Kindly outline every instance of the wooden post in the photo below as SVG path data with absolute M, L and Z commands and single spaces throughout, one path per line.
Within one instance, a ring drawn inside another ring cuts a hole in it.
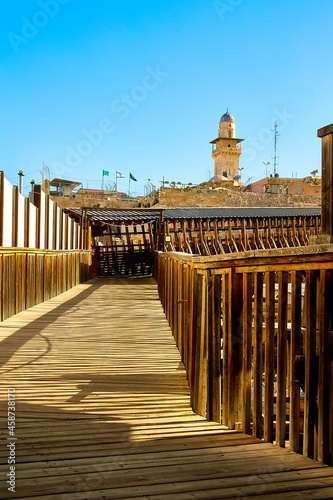
M 286 429 L 286 398 L 287 362 L 287 319 L 288 297 L 288 273 L 284 272 L 278 272 L 278 319 L 277 342 L 277 388 L 276 425 L 276 441 L 277 445 L 283 447 L 285 446 Z
M 223 382 L 222 387 L 222 422 L 224 425 L 228 425 L 229 411 L 228 388 L 229 377 L 228 342 L 229 338 L 228 337 L 229 328 L 228 324 L 229 320 L 229 313 L 228 313 L 230 304 L 229 295 L 229 286 L 230 274 L 229 273 L 222 275 L 222 313 L 223 323 L 222 328 L 223 344 L 223 365 L 222 378 Z
M 221 277 L 217 275 L 212 276 L 208 274 L 208 315 L 207 319 L 208 325 L 208 352 L 209 376 L 207 410 L 207 418 L 221 424 L 221 336 Z
M 318 242 L 323 243 L 333 243 L 333 123 L 318 130 L 317 134 L 322 140 L 322 170 L 321 174 L 322 184 L 321 213 L 321 218 L 322 236 Z
M 254 273 L 254 334 L 253 345 L 254 383 L 254 395 L 253 402 L 254 400 L 253 421 L 253 434 L 260 439 L 262 438 L 262 361 L 262 334 L 263 312 L 263 273 Z
M 242 376 L 243 394 L 242 429 L 243 432 L 250 434 L 251 422 L 251 362 L 252 340 L 252 273 L 244 273 L 243 278 L 243 316 L 242 320 L 243 324 L 243 357 Z M 242 219 L 242 228 L 245 228 L 245 219 Z
M 4 214 L 4 171 L 0 171 L 0 246 L 3 246 L 3 232 Z
M 231 299 L 228 312 L 229 316 L 228 323 L 229 330 L 228 335 L 228 366 L 229 370 L 228 381 L 228 389 L 229 411 L 228 425 L 230 429 L 234 429 L 240 420 L 242 412 L 242 393 L 241 388 L 243 344 L 242 320 L 243 296 L 243 274 L 236 274 L 232 267 L 229 282 L 229 300 Z
M 275 274 L 272 272 L 266 272 L 266 297 L 265 320 L 265 393 L 264 416 L 264 439 L 269 442 L 273 442 L 273 417 L 274 413 L 273 409 L 274 401 L 274 333 L 275 311 Z
M 52 246 L 52 242 L 49 241 L 49 195 L 45 195 L 45 227 L 44 231 L 45 231 L 44 237 L 45 245 L 45 249 L 49 249 L 50 247 L 50 243 Z
M 197 322 L 197 334 L 195 366 L 195 376 L 194 385 L 196 406 L 193 408 L 196 413 L 202 416 L 206 417 L 207 401 L 207 394 L 209 381 L 208 376 L 208 330 L 207 326 L 208 314 L 208 271 L 204 271 L 199 277 L 198 315 Z
M 300 272 L 292 271 L 291 274 L 291 315 L 290 368 L 290 431 L 289 429 L 290 448 L 292 451 L 299 452 L 300 438 L 300 387 L 299 376 L 297 368 L 301 361 L 302 347 L 301 314 L 301 303 L 302 299 L 301 294 L 301 283 L 302 277 Z
M 17 247 L 18 243 L 18 213 L 19 191 L 18 186 L 13 186 L 13 190 L 12 209 L 12 247 Z
M 330 465 L 332 451 L 331 447 L 330 430 L 331 423 L 330 408 L 331 380 L 330 375 L 330 363 L 331 359 L 330 346 L 330 341 L 332 317 L 332 275 L 330 271 L 324 270 L 320 270 L 320 309 L 319 313 L 320 317 L 319 348 L 318 392 L 318 460 Z
M 41 220 L 41 186 L 39 185 L 35 185 L 34 188 L 34 204 L 37 208 L 36 213 L 36 248 L 41 248 L 41 226 L 40 228 Z
M 304 427 L 303 450 L 303 454 L 310 458 L 314 458 L 314 437 L 316 410 L 317 383 L 315 370 L 316 350 L 316 296 L 317 298 L 316 284 L 317 280 L 315 271 L 306 271 L 306 323 L 305 346 L 305 393 L 304 416 Z
M 24 222 L 24 247 L 28 248 L 30 244 L 30 203 L 28 198 L 25 198 L 24 203 L 25 201 L 24 208 L 24 213 L 25 217 Z
M 52 243 L 52 247 L 53 249 L 57 249 L 57 209 L 57 202 L 55 202 L 53 206 L 53 228 Z
M 68 214 L 65 214 L 64 221 L 65 234 L 64 235 L 64 249 L 67 250 L 69 249 L 69 245 L 68 230 L 69 217 Z M 85 250 L 87 247 L 88 246 L 85 246 Z

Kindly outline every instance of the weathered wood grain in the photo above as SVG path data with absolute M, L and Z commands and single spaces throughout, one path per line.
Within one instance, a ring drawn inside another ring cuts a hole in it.
M 0 447 L 0 497 L 4 499 L 64 500 L 148 498 L 152 499 L 235 498 L 255 496 L 259 499 L 298 498 L 331 498 L 333 494 L 332 469 L 314 461 L 213 422 L 195 414 L 190 408 L 190 393 L 183 364 L 157 294 L 157 286 L 152 278 L 121 280 L 95 280 L 75 287 L 62 294 L 2 322 L 0 329 L 1 438 L 7 436 L 5 417 L 7 388 L 16 387 L 17 446 L 17 473 L 15 494 L 7 490 L 7 450 Z M 213 295 L 221 277 L 214 277 L 207 294 Z

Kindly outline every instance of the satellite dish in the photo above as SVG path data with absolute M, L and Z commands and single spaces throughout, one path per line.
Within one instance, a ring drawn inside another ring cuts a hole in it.
M 238 180 L 241 178 L 241 175 L 236 175 L 238 176 L 233 177 L 233 180 L 237 181 Z

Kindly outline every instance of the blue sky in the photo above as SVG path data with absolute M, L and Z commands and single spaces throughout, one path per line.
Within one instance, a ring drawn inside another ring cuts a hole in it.
M 333 2 L 325 0 L 318 3 L 308 0 L 270 2 L 266 0 L 184 0 L 180 1 L 60 0 L 2 0 L 0 4 L 1 116 L 1 168 L 9 179 L 17 183 L 20 168 L 25 172 L 24 184 L 27 195 L 32 177 L 40 183 L 43 161 L 51 169 L 51 176 L 83 181 L 84 187 L 100 188 L 103 168 L 111 173 L 104 183 L 113 185 L 117 169 L 127 177 L 118 182 L 118 190 L 127 191 L 129 171 L 139 181 L 131 183 L 132 194 L 143 194 L 147 178 L 158 187 L 164 176 L 167 181 L 201 183 L 214 174 L 210 141 L 216 138 L 220 117 L 228 109 L 235 116 L 237 137 L 245 139 L 240 163 L 243 182 L 265 176 L 265 162 L 273 163 L 274 144 L 271 130 L 274 122 L 278 123 L 278 172 L 284 176 L 306 176 L 314 169 L 320 170 L 321 152 L 317 129 L 333 122 L 332 76 Z

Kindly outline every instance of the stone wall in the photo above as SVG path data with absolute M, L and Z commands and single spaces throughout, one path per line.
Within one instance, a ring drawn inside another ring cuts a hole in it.
M 66 197 L 60 197 L 58 196 L 54 197 L 50 196 L 52 200 L 57 203 L 60 208 L 68 208 L 87 207 L 91 208 L 95 207 L 108 208 L 131 208 L 139 206 L 139 200 L 135 199 L 123 200 L 119 199 L 119 193 L 118 196 L 111 194 L 98 195 L 88 194 L 82 195 L 76 195 L 74 199 Z
M 160 192 L 159 201 L 155 206 L 159 208 L 184 207 L 243 207 L 271 207 L 314 206 L 320 206 L 321 202 L 320 198 L 312 196 L 275 194 L 267 193 L 248 193 L 225 190 L 221 191 L 207 190 L 201 190 L 196 188 L 186 189 L 161 188 Z

